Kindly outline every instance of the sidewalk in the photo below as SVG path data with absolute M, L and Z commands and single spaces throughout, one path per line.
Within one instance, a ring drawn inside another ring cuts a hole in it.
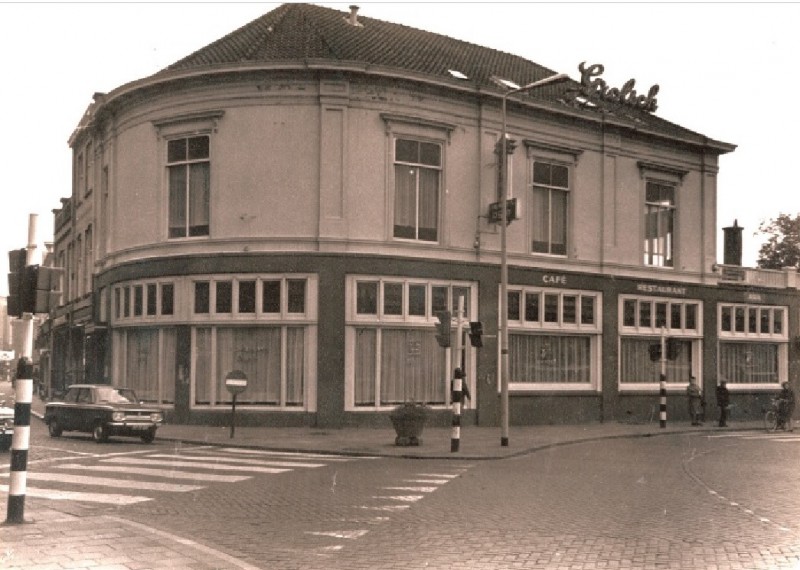
M 395 446 L 395 431 L 387 422 L 386 428 L 358 427 L 334 428 L 235 427 L 231 438 L 231 427 L 169 424 L 160 426 L 156 439 L 206 445 L 246 447 L 276 451 L 318 453 L 333 453 L 360 456 L 379 456 L 430 459 L 501 459 L 570 443 L 622 437 L 643 437 L 694 432 L 713 432 L 763 429 L 760 421 L 729 422 L 727 429 L 718 427 L 716 420 L 708 422 L 703 426 L 691 426 L 688 421 L 667 422 L 666 428 L 661 428 L 658 420 L 644 424 L 609 422 L 572 425 L 509 426 L 509 446 L 500 446 L 501 432 L 500 427 L 462 426 L 457 452 L 451 452 L 452 429 L 448 427 L 426 427 L 422 435 L 422 444 L 418 446 Z M 31 414 L 42 419 L 44 412 L 44 403 L 34 395 Z

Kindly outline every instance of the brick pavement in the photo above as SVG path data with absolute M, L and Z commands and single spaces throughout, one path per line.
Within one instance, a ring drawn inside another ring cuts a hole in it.
M 27 498 L 24 524 L 4 524 L 0 530 L 0 568 L 16 568 L 28 570 L 54 570 L 72 568 L 91 568 L 141 570 L 148 568 L 190 568 L 196 570 L 238 568 L 248 570 L 256 567 L 184 536 L 159 530 L 107 513 L 80 516 L 52 509 L 46 501 Z M 394 433 L 392 429 L 352 428 L 330 430 L 310 428 L 260 428 L 236 427 L 235 438 L 230 438 L 230 429 L 217 427 L 166 425 L 159 430 L 159 438 L 187 442 L 297 451 L 437 459 L 494 459 L 512 457 L 572 442 L 614 438 L 655 436 L 702 430 L 711 431 L 720 429 L 710 424 L 700 428 L 674 423 L 663 429 L 657 424 L 636 424 L 606 423 L 593 425 L 510 427 L 510 446 L 504 448 L 499 445 L 500 428 L 465 426 L 462 430 L 460 452 L 450 453 L 450 430 L 446 428 L 429 428 L 423 435 L 424 444 L 419 447 L 398 447 L 393 445 Z M 757 423 L 733 424 L 732 429 L 761 429 Z M 33 414 L 41 418 L 43 403 L 34 397 Z M 528 566 L 526 562 L 516 559 L 496 567 Z M 456 557 L 448 560 L 451 567 L 460 560 Z

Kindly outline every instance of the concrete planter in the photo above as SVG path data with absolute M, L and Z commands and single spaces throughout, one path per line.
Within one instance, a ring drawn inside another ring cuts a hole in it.
M 407 403 L 397 406 L 390 415 L 391 421 L 396 433 L 395 445 L 400 446 L 418 446 L 422 444 L 421 436 L 427 419 L 428 409 L 424 404 L 414 403 Z

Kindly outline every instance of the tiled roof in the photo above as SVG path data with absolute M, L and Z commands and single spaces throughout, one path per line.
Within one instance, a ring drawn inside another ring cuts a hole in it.
M 502 92 L 491 77 L 498 77 L 523 85 L 553 75 L 554 71 L 518 56 L 445 36 L 357 14 L 358 25 L 351 25 L 349 12 L 300 3 L 286 3 L 158 72 L 154 77 L 233 66 L 313 61 L 327 61 L 338 64 L 354 63 L 413 73 L 452 83 L 461 81 L 484 90 Z M 703 136 L 642 110 L 600 102 L 598 108 L 577 109 L 573 111 L 597 119 L 599 107 L 605 109 L 607 117 L 615 118 L 632 127 L 701 144 L 715 144 Z M 555 104 L 562 100 L 567 89 L 578 86 L 575 81 L 543 87 L 523 96 Z M 455 79 L 449 70 L 455 70 L 465 75 L 467 79 Z M 716 143 L 725 147 L 732 145 Z

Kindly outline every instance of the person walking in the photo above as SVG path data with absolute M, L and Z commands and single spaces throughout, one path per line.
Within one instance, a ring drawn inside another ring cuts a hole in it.
M 698 426 L 702 425 L 701 416 L 701 411 L 702 395 L 700 389 L 694 376 L 691 376 L 689 384 L 687 387 L 687 399 L 689 415 L 692 426 Z
M 717 404 L 720 410 L 719 423 L 719 427 L 727 427 L 727 420 L 730 403 L 730 395 L 727 386 L 727 382 L 722 380 L 716 389 L 716 394 Z

